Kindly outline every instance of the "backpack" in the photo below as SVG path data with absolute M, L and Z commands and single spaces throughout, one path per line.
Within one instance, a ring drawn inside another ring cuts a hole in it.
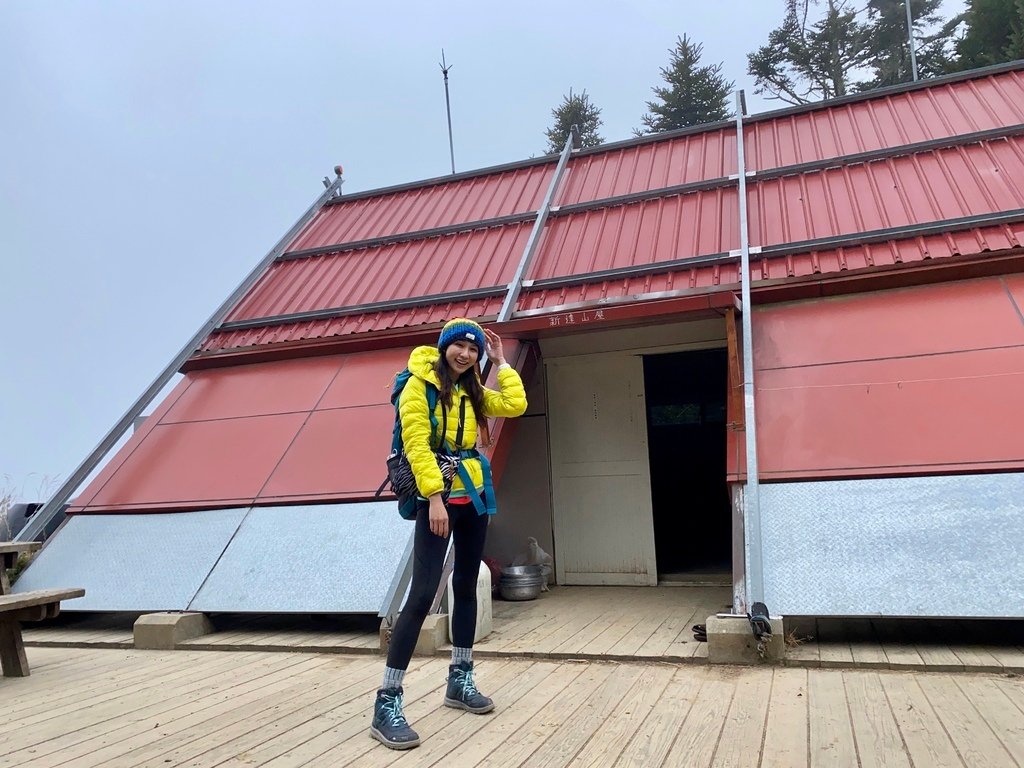
M 458 474 L 479 514 L 493 514 L 495 510 L 492 479 L 488 460 L 475 449 L 456 450 L 447 442 L 447 409 L 442 408 L 442 422 L 440 429 L 435 412 L 440 394 L 437 388 L 429 382 L 425 382 L 427 406 L 431 429 L 430 444 L 437 460 L 444 484 L 443 499 L 447 501 L 455 475 Z M 378 498 L 389 483 L 398 500 L 399 514 L 406 519 L 415 519 L 420 504 L 418 486 L 404 450 L 399 409 L 399 402 L 402 392 L 412 375 L 406 367 L 396 375 L 390 398 L 395 411 L 391 450 L 386 462 L 388 474 L 374 496 Z M 461 463 L 463 458 L 478 458 L 482 465 L 485 489 L 484 501 L 477 492 L 468 472 Z M 460 397 L 459 424 L 456 443 L 460 443 L 465 420 L 465 399 Z

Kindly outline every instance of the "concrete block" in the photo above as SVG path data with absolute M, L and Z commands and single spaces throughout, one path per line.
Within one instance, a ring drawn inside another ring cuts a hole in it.
M 476 627 L 474 639 L 474 643 L 489 635 L 493 629 L 492 586 L 490 570 L 485 564 L 481 563 L 477 583 L 476 596 L 477 608 Z M 452 591 L 452 578 L 450 576 L 447 591 L 447 597 L 449 609 L 454 603 Z M 455 643 L 452 634 L 452 616 L 449 612 L 447 635 L 449 641 Z
M 447 642 L 447 629 L 448 619 L 447 614 L 440 613 L 427 616 L 421 628 L 414 651 L 418 655 L 434 655 L 436 651 L 444 646 Z M 379 645 L 382 653 L 387 653 L 390 642 L 391 628 L 384 619 L 381 624 L 379 632 L 380 636 Z
M 783 629 L 783 619 L 779 617 L 770 619 L 772 630 L 772 636 L 766 647 L 764 659 L 757 651 L 757 641 L 752 632 L 749 621 L 745 616 L 733 617 L 710 616 L 706 622 L 708 645 L 708 663 L 725 664 L 744 664 L 781 663 L 785 653 L 785 645 Z
M 202 613 L 179 613 L 168 612 L 141 615 L 134 624 L 133 630 L 135 647 L 139 649 L 172 650 L 180 643 L 186 640 L 212 633 L 214 629 L 208 617 Z
M 434 655 L 436 651 L 445 645 L 447 641 L 447 628 L 448 618 L 447 614 L 433 614 L 427 616 L 421 628 L 415 648 L 414 653 L 421 655 Z

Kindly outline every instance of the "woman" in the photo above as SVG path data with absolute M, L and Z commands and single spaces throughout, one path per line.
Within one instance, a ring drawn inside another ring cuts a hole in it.
M 519 417 L 527 407 L 524 385 L 518 373 L 505 361 L 501 338 L 472 321 L 460 317 L 444 325 L 436 347 L 422 346 L 413 350 L 408 365 L 411 375 L 399 399 L 399 413 L 404 447 L 422 499 L 416 514 L 412 581 L 409 596 L 393 628 L 383 682 L 375 703 L 370 735 L 394 750 L 418 746 L 419 738 L 405 718 L 402 707 L 403 680 L 421 628 L 439 584 L 450 534 L 454 536 L 454 561 L 452 622 L 453 648 L 444 705 L 480 714 L 493 710 L 493 702 L 477 690 L 473 678 L 472 646 L 476 629 L 476 586 L 489 517 L 494 511 L 494 498 L 487 498 L 489 471 L 475 455 L 477 427 L 487 417 Z M 445 485 L 433 451 L 441 447 L 438 439 L 431 440 L 432 427 L 426 396 L 428 386 L 435 387 L 439 395 L 434 413 L 439 432 L 443 430 L 449 451 L 460 451 L 464 459 L 446 500 L 443 493 Z M 497 368 L 498 392 L 481 385 L 476 363 L 484 352 Z M 471 488 L 462 480 L 468 477 Z

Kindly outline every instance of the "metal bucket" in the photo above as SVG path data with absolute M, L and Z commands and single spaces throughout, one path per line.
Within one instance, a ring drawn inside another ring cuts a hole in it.
M 502 569 L 499 585 L 500 593 L 503 599 L 511 601 L 520 601 L 536 599 L 540 594 L 545 582 L 545 576 L 541 565 L 526 565 L 524 566 L 510 566 Z

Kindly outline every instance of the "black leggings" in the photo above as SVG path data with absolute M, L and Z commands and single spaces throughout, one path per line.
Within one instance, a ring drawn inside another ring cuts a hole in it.
M 394 669 L 407 669 L 416 644 L 420 629 L 427 615 L 441 579 L 448 540 L 430 532 L 428 510 L 424 507 L 417 512 L 413 560 L 413 574 L 409 595 L 393 628 L 386 665 Z M 454 647 L 471 648 L 475 637 L 477 608 L 476 593 L 477 581 L 488 524 L 488 515 L 478 515 L 474 504 L 447 504 L 451 533 L 454 537 L 454 552 L 452 624 L 453 643 Z

